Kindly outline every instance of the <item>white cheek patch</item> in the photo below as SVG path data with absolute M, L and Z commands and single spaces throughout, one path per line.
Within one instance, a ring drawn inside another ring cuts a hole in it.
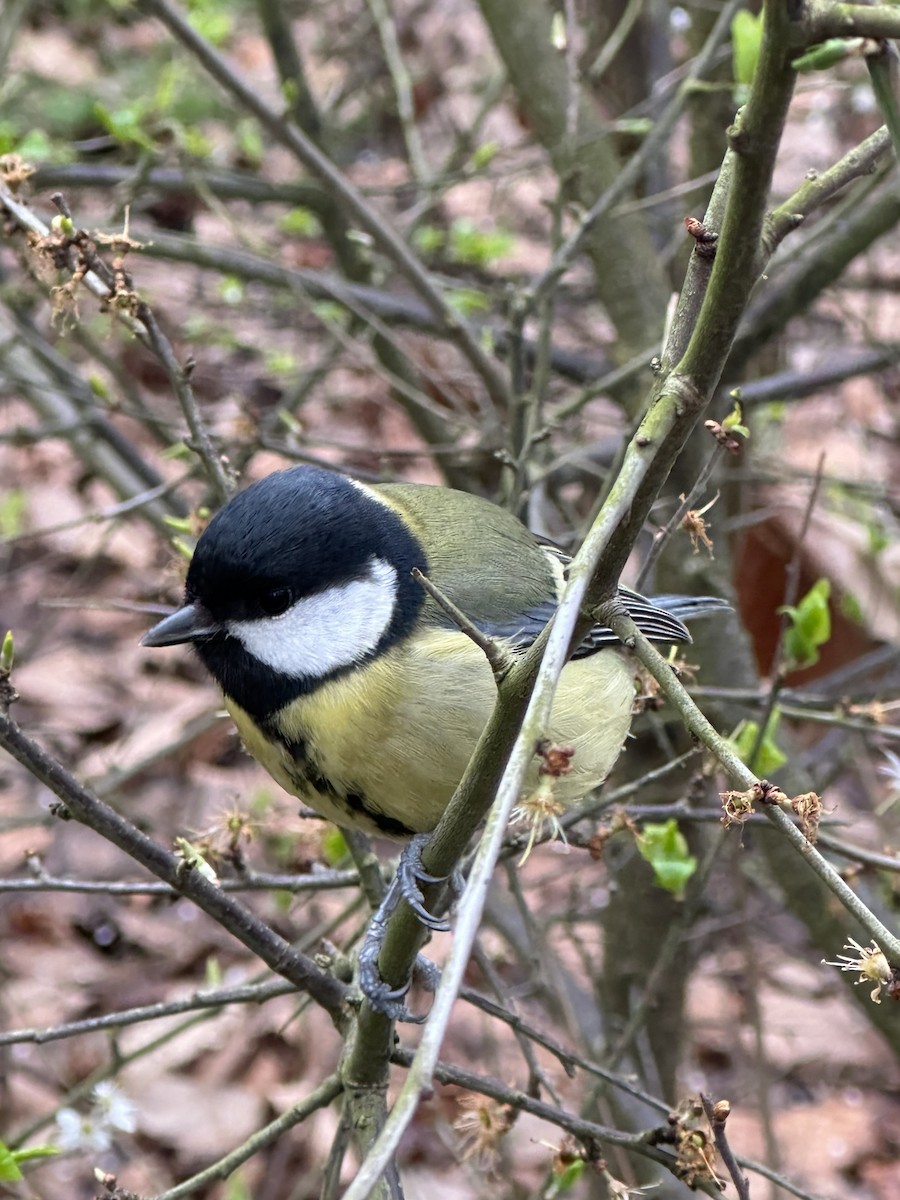
M 397 596 L 397 575 L 395 569 L 383 559 L 373 559 L 367 578 L 333 586 L 299 600 L 281 615 L 228 623 L 228 632 L 239 640 L 250 654 L 279 673 L 296 678 L 320 678 L 360 660 L 374 649 L 391 622 Z

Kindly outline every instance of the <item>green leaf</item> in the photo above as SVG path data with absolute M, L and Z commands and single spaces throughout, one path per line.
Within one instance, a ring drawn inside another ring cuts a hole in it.
M 298 206 L 287 211 L 279 221 L 279 227 L 281 231 L 290 236 L 305 237 L 315 237 L 321 235 L 321 224 L 318 217 L 308 207 Z
M 234 24 L 233 16 L 224 10 L 225 6 L 218 0 L 190 0 L 188 7 L 190 23 L 200 34 L 215 46 L 221 46 L 231 35 Z
M 733 19 L 731 25 L 733 72 L 735 83 L 749 85 L 752 81 L 759 56 L 763 27 L 763 18 L 762 13 L 755 15 L 746 10 L 740 10 Z
M 864 623 L 863 611 L 858 599 L 852 592 L 844 592 L 841 597 L 840 602 L 840 610 L 843 616 L 855 624 L 862 626 Z
M 773 773 L 787 761 L 787 756 L 774 741 L 780 719 L 780 711 L 776 706 L 769 720 L 761 742 L 759 738 L 760 727 L 758 722 L 750 720 L 741 722 L 729 740 L 740 758 L 748 767 L 762 777 L 767 777 Z M 759 741 L 759 748 L 754 756 L 754 751 Z
M 112 111 L 99 101 L 94 104 L 94 114 L 105 130 L 123 146 L 134 145 L 149 152 L 156 149 L 154 141 L 145 128 L 148 117 L 146 106 L 139 103 L 131 106 L 127 105 Z
M 36 1161 L 56 1156 L 60 1152 L 57 1147 L 45 1144 L 39 1146 L 21 1149 L 12 1152 L 12 1156 L 18 1164 L 24 1164 L 32 1161 Z
M 252 118 L 245 118 L 238 121 L 235 130 L 236 141 L 240 152 L 245 161 L 253 167 L 258 168 L 264 159 L 265 145 L 261 129 L 256 120 Z
M 334 867 L 345 860 L 348 852 L 346 842 L 340 830 L 335 827 L 329 829 L 322 839 L 322 849 L 324 857 L 329 866 Z
M 238 305 L 244 300 L 245 294 L 245 288 L 242 280 L 233 276 L 226 276 L 219 283 L 217 289 L 219 295 L 226 304 L 233 305 Z
M 831 620 L 829 604 L 830 590 L 830 581 L 823 578 L 818 580 L 796 606 L 782 606 L 778 611 L 788 616 L 790 623 L 786 631 L 783 645 L 784 667 L 790 669 L 812 666 L 819 660 L 819 647 L 828 642 L 831 636 Z
M 415 229 L 412 236 L 412 245 L 422 254 L 429 257 L 440 251 L 446 243 L 446 235 L 443 230 L 433 224 L 423 224 Z
M 215 955 L 210 955 L 206 959 L 205 964 L 204 981 L 207 988 L 221 987 L 224 976 L 220 962 Z
M 495 142 L 491 141 L 483 143 L 476 148 L 472 155 L 471 162 L 474 169 L 479 170 L 486 168 L 493 160 L 499 152 L 499 145 Z
M 14 663 L 14 639 L 12 631 L 8 630 L 4 636 L 0 650 L 0 673 L 8 675 L 11 673 Z
M 687 842 L 680 830 L 676 821 L 673 817 L 664 823 L 647 823 L 637 841 L 639 851 L 652 868 L 658 884 L 677 898 L 681 897 L 687 883 L 696 870 L 698 860 L 690 854 Z
M 458 288 L 448 293 L 446 297 L 448 306 L 462 316 L 468 316 L 486 311 L 490 306 L 487 297 L 474 289 L 466 288 Z
M 551 1183 L 544 1193 L 544 1200 L 552 1200 L 572 1190 L 579 1181 L 584 1177 L 587 1165 L 583 1159 L 577 1158 L 563 1167 L 559 1172 L 555 1173 Z
M 0 1142 L 0 1182 L 14 1182 L 21 1181 L 23 1177 L 18 1165 L 16 1156 L 4 1143 Z
M 744 423 L 743 405 L 739 395 L 731 394 L 734 401 L 734 406 L 731 411 L 722 421 L 722 428 L 732 435 L 737 435 L 745 439 L 749 439 L 750 435 L 749 429 Z
M 459 263 L 484 268 L 491 266 L 495 261 L 510 252 L 514 244 L 514 238 L 508 231 L 500 229 L 482 230 L 474 222 L 467 218 L 460 218 L 452 223 L 449 234 L 449 251 L 452 258 Z
M 19 1165 L 32 1161 L 54 1156 L 60 1152 L 56 1147 L 44 1145 L 13 1151 L 0 1140 L 0 1182 L 8 1183 L 21 1181 L 23 1176 Z
M 868 551 L 873 557 L 881 554 L 891 543 L 883 521 L 873 516 L 872 520 L 866 523 L 866 530 L 868 541 Z
M 796 72 L 804 73 L 827 69 L 851 55 L 858 54 L 862 39 L 850 39 L 834 38 L 812 47 L 801 56 L 792 61 L 791 65 Z
M 224 1200 L 252 1200 L 252 1194 L 248 1184 L 241 1172 L 237 1172 L 228 1178 L 224 1196 Z
M 265 355 L 265 365 L 267 370 L 276 375 L 289 376 L 297 373 L 300 365 L 299 360 L 290 352 L 286 350 L 278 351 L 273 350 Z
M 16 152 L 27 162 L 39 162 L 57 158 L 57 150 L 47 133 L 43 129 L 34 128 L 25 134 L 17 143 L 15 147 Z
M 13 489 L 0 496 L 0 538 L 4 539 L 16 537 L 23 532 L 27 507 L 25 491 L 19 489 Z
M 175 854 L 192 870 L 197 872 L 201 877 L 214 884 L 218 884 L 218 878 L 215 871 L 205 858 L 198 848 L 187 839 L 179 836 L 175 838 Z

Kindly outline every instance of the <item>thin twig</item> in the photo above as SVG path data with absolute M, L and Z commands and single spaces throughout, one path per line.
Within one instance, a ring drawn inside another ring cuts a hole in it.
M 195 992 L 192 996 L 122 1010 L 96 1017 L 40 1028 L 24 1028 L 0 1033 L 0 1046 L 30 1043 L 41 1045 L 54 1041 L 110 1029 L 115 1030 L 131 1025 L 169 1017 L 190 1011 L 219 1009 L 232 1004 L 259 1004 L 278 996 L 297 993 L 294 985 L 286 981 L 276 980 L 265 983 L 242 985 L 214 990 Z
M 250 1158 L 259 1153 L 286 1132 L 302 1122 L 315 1112 L 327 1107 L 341 1094 L 342 1084 L 338 1075 L 330 1075 L 304 1099 L 291 1107 L 288 1111 L 258 1130 L 240 1145 L 206 1168 L 175 1187 L 158 1194 L 153 1200 L 179 1200 L 218 1180 L 226 1179 L 240 1166 Z
M 742 1173 L 738 1162 L 729 1144 L 726 1133 L 726 1122 L 731 1110 L 728 1101 L 719 1101 L 714 1104 L 707 1095 L 700 1093 L 701 1102 L 711 1128 L 719 1155 L 733 1181 L 739 1200 L 750 1200 L 749 1182 Z
M 293 947 L 236 900 L 226 895 L 198 871 L 187 868 L 183 860 L 165 850 L 84 788 L 63 766 L 20 730 L 6 713 L 0 713 L 0 745 L 47 787 L 63 802 L 64 808 L 59 815 L 76 819 L 104 837 L 169 885 L 192 900 L 275 971 L 309 994 L 337 1020 L 342 1016 L 346 987 Z
M 411 574 L 441 609 L 450 617 L 454 624 L 482 650 L 491 667 L 496 682 L 500 683 L 506 677 L 513 661 L 512 657 L 499 642 L 485 634 L 461 609 L 426 576 L 417 568 L 413 568 Z
M 680 527 L 684 519 L 703 494 L 707 484 L 724 453 L 724 444 L 717 443 L 706 462 L 699 472 L 696 480 L 688 493 L 681 501 L 669 521 L 655 534 L 649 551 L 636 579 L 634 586 L 639 592 L 646 582 L 667 543 Z
M 792 556 L 785 573 L 785 585 L 778 639 L 773 661 L 774 665 L 770 687 L 760 719 L 758 732 L 748 761 L 751 765 L 755 763 L 766 736 L 785 677 L 784 646 L 791 619 L 787 610 L 795 605 L 799 597 L 799 587 L 803 548 L 823 479 L 825 451 L 822 451 L 818 460 L 814 478 L 793 550 Z
M 268 132 L 319 178 L 330 193 L 339 199 L 345 210 L 371 237 L 418 293 L 441 326 L 452 339 L 483 382 L 492 400 L 500 411 L 508 409 L 509 399 L 505 380 L 467 323 L 451 309 L 430 274 L 400 236 L 366 201 L 361 194 L 319 149 L 305 133 L 271 109 L 254 89 L 235 73 L 227 62 L 168 0 L 140 0 L 139 8 L 157 18 L 211 76 L 249 111 L 253 113 Z

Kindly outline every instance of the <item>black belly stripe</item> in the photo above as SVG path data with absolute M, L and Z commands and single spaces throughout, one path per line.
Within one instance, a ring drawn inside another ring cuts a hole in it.
M 345 802 L 352 811 L 365 815 L 385 836 L 401 838 L 411 837 L 416 833 L 401 821 L 386 815 L 368 804 L 364 796 L 357 792 L 342 794 L 339 798 Z
M 288 737 L 270 725 L 268 732 L 285 747 L 298 769 L 299 782 L 310 786 L 321 795 L 346 806 L 350 812 L 366 817 L 383 835 L 398 838 L 412 837 L 416 831 L 399 820 L 388 816 L 370 804 L 360 790 L 347 790 L 337 785 L 323 774 L 305 739 Z

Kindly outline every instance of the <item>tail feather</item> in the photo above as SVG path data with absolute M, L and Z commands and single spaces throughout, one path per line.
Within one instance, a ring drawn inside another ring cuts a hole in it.
M 680 595 L 657 595 L 651 600 L 625 587 L 620 587 L 618 594 L 626 610 L 641 632 L 650 640 L 665 643 L 688 642 L 692 640 L 684 621 L 728 610 L 732 607 L 724 599 L 713 597 L 695 597 Z M 576 651 L 574 657 L 585 657 L 606 646 L 620 644 L 617 636 L 605 626 L 596 625 Z

